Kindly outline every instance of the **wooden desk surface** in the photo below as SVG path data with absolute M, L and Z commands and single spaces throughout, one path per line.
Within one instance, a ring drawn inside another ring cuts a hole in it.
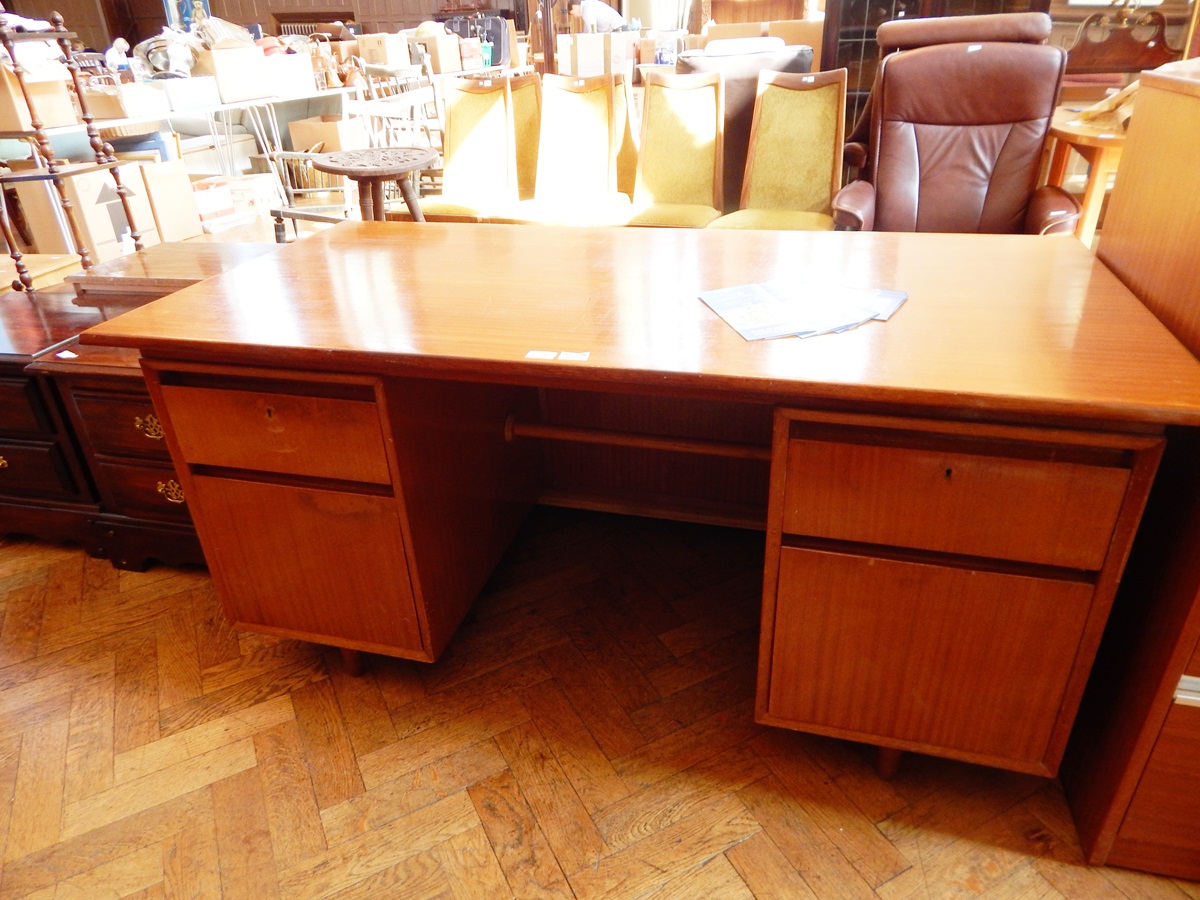
M 574 229 L 525 226 L 348 222 L 92 328 L 82 341 L 139 348 L 147 355 L 305 368 L 435 376 L 446 378 L 776 402 L 827 401 L 909 408 L 999 419 L 1200 424 L 1200 363 L 1078 242 L 1069 238 L 878 233 L 726 232 L 674 229 Z M 747 342 L 697 298 L 702 291 L 775 278 L 906 290 L 910 298 L 894 317 L 840 335 Z M 588 354 L 580 361 L 529 359 L 531 350 Z

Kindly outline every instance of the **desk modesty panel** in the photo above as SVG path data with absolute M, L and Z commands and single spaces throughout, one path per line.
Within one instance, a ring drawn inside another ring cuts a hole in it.
M 137 348 L 215 582 L 229 617 L 241 627 L 431 662 L 440 655 L 532 504 L 539 501 L 765 527 L 767 538 L 757 717 L 767 723 L 1044 774 L 1055 773 L 1169 427 L 1200 425 L 1200 364 L 1077 241 L 1067 238 L 612 229 L 348 222 L 93 328 L 82 340 Z M 697 298 L 706 290 L 774 280 L 905 290 L 910 298 L 890 320 L 818 338 L 747 342 Z

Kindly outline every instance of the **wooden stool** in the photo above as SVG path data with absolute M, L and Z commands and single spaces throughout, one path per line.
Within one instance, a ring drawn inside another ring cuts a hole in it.
M 319 171 L 348 177 L 357 182 L 362 220 L 385 221 L 385 211 L 383 189 L 384 182 L 394 180 L 398 182 L 402 196 L 414 221 L 424 222 L 416 191 L 408 176 L 412 172 L 426 168 L 437 159 L 437 152 L 430 148 L 404 147 L 389 147 L 340 151 L 317 155 L 312 158 L 312 166 Z

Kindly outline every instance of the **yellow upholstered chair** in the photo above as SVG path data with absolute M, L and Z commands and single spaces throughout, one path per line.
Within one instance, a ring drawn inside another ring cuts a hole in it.
M 494 212 L 511 207 L 519 200 L 512 92 L 509 80 L 502 78 L 462 78 L 447 79 L 443 84 L 444 112 L 442 193 L 421 198 L 422 213 L 428 221 L 481 221 Z M 389 218 L 400 218 L 404 216 L 389 213 Z
M 724 93 L 722 76 L 718 72 L 683 74 L 650 72 L 645 77 L 641 131 L 632 214 L 628 224 L 685 227 L 703 227 L 720 216 L 723 205 L 723 151 Z
M 514 123 L 516 173 L 519 199 L 525 200 L 533 197 L 536 183 L 541 115 L 541 77 L 535 73 L 510 77 L 509 81 Z
M 832 200 L 841 185 L 847 69 L 804 74 L 762 71 L 759 76 L 740 209 L 715 220 L 707 227 L 780 230 L 833 230 Z
M 542 77 L 540 128 L 533 199 L 521 201 L 505 213 L 490 217 L 494 221 L 578 225 L 621 224 L 629 214 L 629 197 L 617 192 L 617 160 L 620 136 L 618 131 L 616 94 L 618 80 L 611 75 L 576 77 L 548 74 Z

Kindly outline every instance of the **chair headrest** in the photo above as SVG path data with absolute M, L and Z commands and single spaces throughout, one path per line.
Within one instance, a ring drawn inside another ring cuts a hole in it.
M 1045 13 L 1031 12 L 888 20 L 878 26 L 876 38 L 881 52 L 885 53 L 922 46 L 949 43 L 1004 42 L 1041 44 L 1047 40 L 1051 31 L 1051 17 Z
M 704 56 L 725 56 L 774 51 L 784 48 L 786 44 L 782 37 L 774 36 L 714 39 L 707 42 L 703 49 Z

